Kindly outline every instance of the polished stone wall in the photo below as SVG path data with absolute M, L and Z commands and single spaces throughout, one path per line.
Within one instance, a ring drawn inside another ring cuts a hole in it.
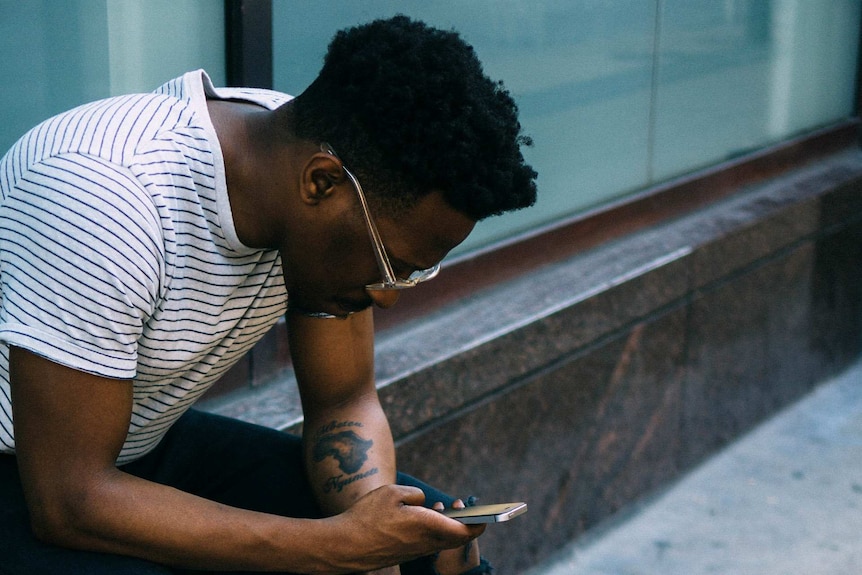
M 497 328 L 492 337 L 476 342 L 439 364 L 392 380 L 382 393 L 399 435 L 400 468 L 463 495 L 474 494 L 487 501 L 527 500 L 531 511 L 511 523 L 491 527 L 483 537 L 484 552 L 506 573 L 515 573 L 663 486 L 855 359 L 862 351 L 862 156 L 848 153 L 750 190 L 712 208 L 602 248 L 472 302 L 439 319 L 440 338 L 452 340 L 458 321 L 471 323 L 470 332 Z M 435 327 L 424 325 L 394 336 L 383 352 L 393 354 L 410 339 L 435 341 Z M 489 325 L 494 315 L 515 315 L 511 331 Z M 528 321 L 519 310 L 531 307 L 537 297 L 548 307 Z
M 514 574 L 665 486 L 730 441 L 856 359 L 862 351 L 862 153 L 854 149 L 740 192 L 722 203 L 600 247 L 472 297 L 416 323 L 382 333 L 376 353 L 381 397 L 396 437 L 400 468 L 460 496 L 477 495 L 481 501 L 527 500 L 531 511 L 511 523 L 490 527 L 482 539 L 483 550 L 503 574 Z M 275 427 L 298 431 L 302 420 L 291 375 L 208 403 L 208 409 Z

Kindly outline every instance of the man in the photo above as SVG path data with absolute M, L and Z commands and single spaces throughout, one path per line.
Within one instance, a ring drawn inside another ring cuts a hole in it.
M 363 571 L 430 573 L 488 572 L 472 542 L 481 532 L 422 506 L 453 505 L 450 499 L 396 472 L 392 438 L 373 383 L 373 306 L 390 307 L 402 290 L 434 276 L 443 257 L 469 234 L 477 220 L 534 203 L 536 173 L 524 163 L 516 107 L 504 88 L 485 77 L 472 49 L 458 37 L 401 16 L 340 32 L 332 42 L 319 78 L 297 99 L 267 90 L 215 89 L 202 71 L 189 73 L 151 94 L 113 98 L 81 107 L 36 126 L 0 161 L 0 288 L 0 447 L 0 573 L 172 573 L 184 570 L 340 573 Z M 285 313 L 305 419 L 303 439 L 187 409 Z

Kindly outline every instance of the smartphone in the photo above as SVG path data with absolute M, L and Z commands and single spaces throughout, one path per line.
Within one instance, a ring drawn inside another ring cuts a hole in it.
M 527 504 L 522 502 L 511 503 L 480 505 L 469 507 L 462 509 L 448 509 L 442 512 L 446 516 L 457 520 L 466 524 L 491 523 L 503 522 L 522 514 L 527 511 Z

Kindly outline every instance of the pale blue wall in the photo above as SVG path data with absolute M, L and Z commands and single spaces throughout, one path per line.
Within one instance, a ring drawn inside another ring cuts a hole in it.
M 225 82 L 224 6 L 218 0 L 0 0 L 0 152 L 0 156 L 28 129 L 47 117 L 86 102 L 123 93 L 149 91 L 190 69 L 206 68 L 218 85 Z

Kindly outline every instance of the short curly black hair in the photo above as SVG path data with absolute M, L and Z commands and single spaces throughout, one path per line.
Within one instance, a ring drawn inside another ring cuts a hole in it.
M 535 203 L 537 173 L 525 162 L 520 145 L 532 145 L 531 139 L 522 135 L 517 106 L 501 82 L 493 82 L 485 74 L 473 48 L 455 32 L 436 29 L 402 15 L 339 31 L 329 46 L 321 72 L 311 85 L 292 102 L 293 134 L 305 140 L 329 143 L 377 202 L 393 210 L 411 203 L 434 189 L 442 190 L 449 205 L 476 221 Z

